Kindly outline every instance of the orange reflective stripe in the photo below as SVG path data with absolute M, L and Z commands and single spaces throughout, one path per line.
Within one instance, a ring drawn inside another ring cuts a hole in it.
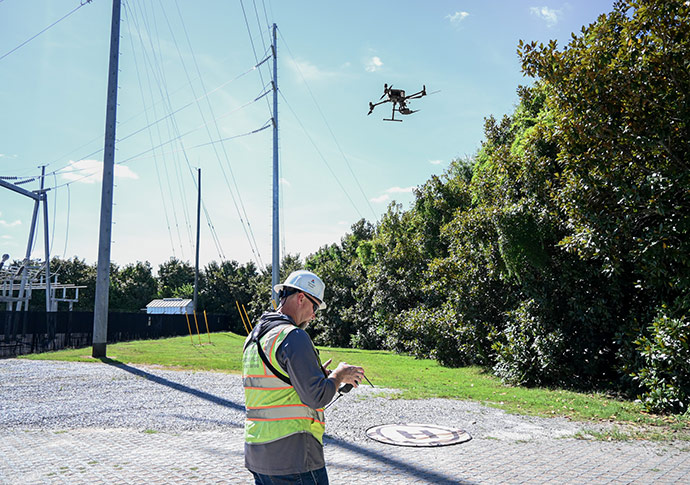
M 282 390 L 291 389 L 292 387 L 293 386 L 279 387 L 268 388 L 266 387 L 249 387 L 245 386 L 245 389 L 262 390 Z
M 278 338 L 281 335 L 282 331 L 275 336 L 275 337 L 271 346 L 269 354 L 269 359 L 271 359 L 274 355 L 274 348 Z M 275 364 L 278 364 L 276 360 Z
M 304 417 L 283 417 L 281 418 L 251 418 L 251 421 L 272 422 L 272 421 L 295 420 L 308 420 L 321 424 L 325 425 L 325 422 L 317 420 L 312 418 Z
M 287 405 L 283 405 L 261 406 L 247 406 L 246 409 L 268 409 L 274 408 L 295 407 L 309 407 L 303 404 L 285 404 Z
M 264 376 L 246 377 L 246 375 L 243 379 L 243 386 L 246 388 L 279 388 L 286 389 L 292 387 L 280 379 L 274 376 Z
M 264 406 L 246 406 L 246 409 L 258 410 L 261 409 L 280 408 L 285 407 L 293 407 L 297 406 L 306 407 L 310 409 L 309 407 L 303 404 L 290 404 L 288 405 Z M 323 412 L 325 408 L 318 408 L 314 410 L 318 412 Z

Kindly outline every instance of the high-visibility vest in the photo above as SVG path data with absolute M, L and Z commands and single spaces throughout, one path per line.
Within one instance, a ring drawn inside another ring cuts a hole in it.
M 311 433 L 321 444 L 325 428 L 324 408 L 315 410 L 303 404 L 293 386 L 287 384 L 273 374 L 262 361 L 257 350 L 257 345 L 252 343 L 246 346 L 243 356 L 243 374 L 246 412 L 245 429 L 245 442 L 250 443 L 268 443 L 298 433 Z M 277 349 L 290 332 L 298 328 L 286 322 L 270 330 L 259 341 L 267 357 L 274 368 L 288 375 L 280 366 L 276 358 Z

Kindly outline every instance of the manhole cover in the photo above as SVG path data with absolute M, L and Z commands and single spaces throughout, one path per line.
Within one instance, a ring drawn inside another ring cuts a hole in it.
M 425 447 L 446 446 L 466 442 L 471 440 L 471 436 L 466 432 L 460 429 L 441 426 L 424 424 L 407 423 L 409 424 L 392 424 L 375 426 L 367 430 L 366 434 L 369 438 L 383 443 L 402 446 Z

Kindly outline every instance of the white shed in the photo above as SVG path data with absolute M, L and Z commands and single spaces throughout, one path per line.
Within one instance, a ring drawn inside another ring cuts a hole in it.
M 191 299 L 173 298 L 164 298 L 162 299 L 156 299 L 147 304 L 146 307 L 147 314 L 193 314 L 193 302 Z

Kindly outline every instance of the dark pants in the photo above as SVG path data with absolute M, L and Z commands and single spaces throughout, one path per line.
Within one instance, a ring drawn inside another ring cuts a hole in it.
M 304 473 L 285 475 L 265 475 L 252 472 L 254 476 L 256 485 L 287 485 L 291 484 L 308 485 L 328 485 L 329 483 L 325 466 L 324 468 Z

